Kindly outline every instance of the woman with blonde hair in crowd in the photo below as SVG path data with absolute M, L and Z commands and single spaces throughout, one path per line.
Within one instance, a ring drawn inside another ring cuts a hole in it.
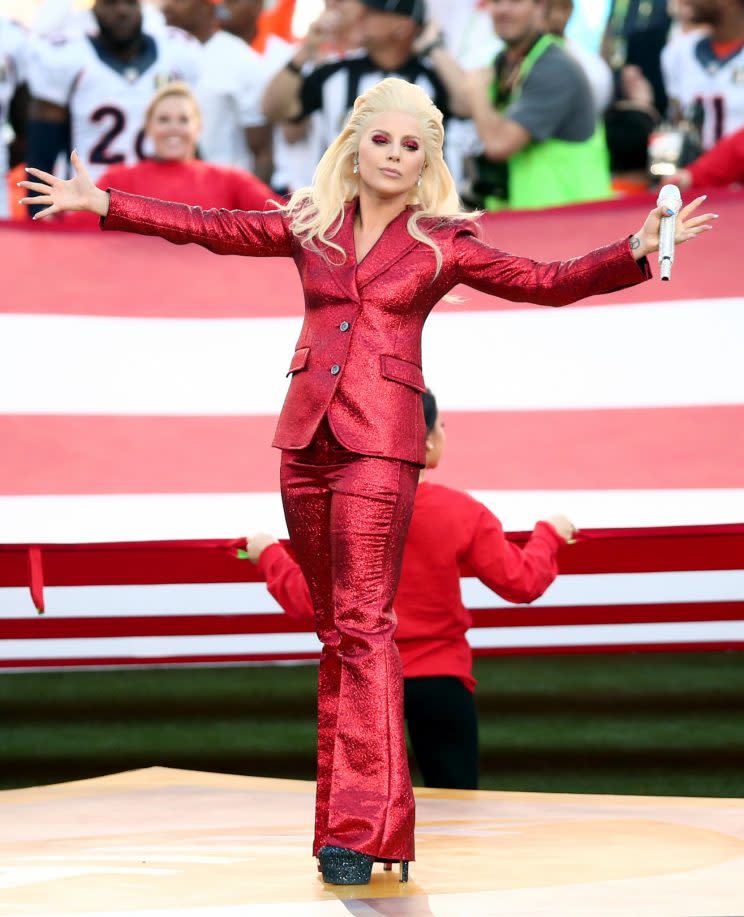
M 33 200 L 49 213 L 82 209 L 99 215 L 103 229 L 153 234 L 177 243 L 195 242 L 216 253 L 293 258 L 305 290 L 305 319 L 288 371 L 292 378 L 273 442 L 282 452 L 280 482 L 289 535 L 313 599 L 316 629 L 322 644 L 318 689 L 318 763 L 314 852 L 328 884 L 369 883 L 373 861 L 401 861 L 403 880 L 414 854 L 414 802 L 405 747 L 401 664 L 393 638 L 396 622 L 392 607 L 420 469 L 425 463 L 425 424 L 420 395 L 425 389 L 421 365 L 421 332 L 430 310 L 459 282 L 507 299 L 557 306 L 588 296 L 632 286 L 651 276 L 646 256 L 658 248 L 661 208 L 653 209 L 637 233 L 567 262 L 542 263 L 504 253 L 478 239 L 477 217 L 462 212 L 443 154 L 443 116 L 420 87 L 388 77 L 359 97 L 344 128 L 322 157 L 311 186 L 296 192 L 285 206 L 263 212 L 208 211 L 96 188 L 76 155 L 72 159 L 76 175 L 66 182 L 33 168 L 25 187 L 41 195 Z M 676 224 L 679 243 L 705 231 L 712 216 L 692 216 L 701 198 L 682 210 Z
M 143 132 L 152 149 L 153 156 L 133 165 L 112 165 L 96 182 L 100 188 L 112 188 L 129 193 L 146 196 L 156 195 L 168 200 L 197 206 L 261 211 L 274 195 L 270 188 L 250 172 L 231 167 L 203 161 L 196 157 L 201 129 L 201 116 L 197 100 L 185 82 L 170 82 L 160 88 L 151 101 L 146 111 Z

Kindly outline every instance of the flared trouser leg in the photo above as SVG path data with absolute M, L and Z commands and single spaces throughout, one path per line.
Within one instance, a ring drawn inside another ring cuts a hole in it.
M 318 688 L 318 776 L 314 854 L 327 843 L 388 859 L 413 859 L 414 802 L 408 767 L 403 716 L 403 683 L 399 654 L 393 639 L 396 623 L 392 605 L 399 578 L 403 551 L 420 469 L 411 463 L 357 455 L 338 445 L 325 423 L 308 450 L 283 452 L 281 479 L 283 501 L 292 545 L 311 591 L 322 648 Z

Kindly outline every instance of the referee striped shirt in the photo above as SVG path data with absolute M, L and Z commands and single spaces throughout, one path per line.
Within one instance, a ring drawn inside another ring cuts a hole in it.
M 394 76 L 416 84 L 426 91 L 447 119 L 449 112 L 448 98 L 444 85 L 429 62 L 423 58 L 413 56 L 395 71 L 383 71 L 372 60 L 365 51 L 358 51 L 319 67 L 304 76 L 300 91 L 301 112 L 294 120 L 299 121 L 316 112 L 319 119 L 323 150 L 331 143 L 343 127 L 357 97 L 386 77 Z

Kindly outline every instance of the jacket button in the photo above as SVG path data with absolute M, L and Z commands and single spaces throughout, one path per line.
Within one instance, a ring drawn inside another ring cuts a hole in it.
M 341 367 L 337 364 L 333 364 L 330 369 L 330 373 L 333 375 L 337 375 L 340 371 Z
M 339 326 L 340 331 L 345 332 L 349 330 L 350 326 L 349 322 L 347 321 L 342 321 Z

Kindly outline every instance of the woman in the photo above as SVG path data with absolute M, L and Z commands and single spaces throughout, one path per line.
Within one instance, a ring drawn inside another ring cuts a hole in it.
M 272 444 L 282 450 L 280 485 L 289 534 L 313 598 L 318 636 L 323 644 L 318 687 L 318 769 L 314 850 L 327 883 L 368 883 L 374 859 L 407 864 L 414 856 L 414 803 L 405 748 L 400 657 L 393 641 L 395 618 L 392 609 L 420 467 L 424 464 L 424 419 L 419 395 L 425 388 L 421 367 L 421 332 L 426 317 L 438 301 L 460 281 L 504 298 L 554 306 L 633 285 L 651 276 L 645 256 L 657 249 L 661 208 L 654 209 L 636 235 L 569 262 L 540 263 L 506 254 L 479 241 L 474 216 L 462 213 L 443 154 L 443 117 L 420 87 L 389 77 L 358 98 L 346 125 L 319 162 L 312 186 L 296 192 L 285 206 L 266 212 L 207 211 L 96 188 L 73 153 L 74 178 L 64 181 L 34 169 L 24 187 L 39 193 L 44 214 L 83 209 L 100 215 L 102 228 L 156 235 L 176 243 L 196 242 L 217 253 L 293 257 L 305 289 L 305 320 L 289 369 L 292 379 Z M 680 212 L 676 237 L 680 243 L 708 229 L 707 217 L 690 217 L 700 199 Z
M 263 210 L 266 204 L 274 195 L 270 188 L 251 173 L 235 168 L 202 161 L 195 157 L 201 130 L 201 116 L 197 101 L 186 84 L 174 82 L 165 84 L 155 95 L 149 105 L 145 116 L 144 133 L 154 152 L 154 157 L 129 166 L 113 165 L 99 178 L 98 186 L 105 189 L 110 187 L 133 194 L 148 196 L 157 195 L 168 200 L 206 207 L 252 210 Z
M 499 520 L 483 505 L 465 493 L 425 481 L 425 472 L 438 466 L 445 448 L 445 433 L 434 396 L 429 390 L 421 395 L 426 425 L 426 466 L 421 471 L 403 557 L 400 580 L 394 603 L 397 619 L 395 640 L 401 655 L 404 684 L 404 711 L 413 750 L 426 786 L 459 789 L 476 789 L 478 784 L 478 725 L 473 693 L 476 683 L 472 673 L 472 654 L 466 636 L 472 620 L 463 603 L 460 588 L 460 567 L 465 564 L 483 583 L 510 602 L 528 603 L 539 597 L 558 575 L 557 554 L 560 546 L 575 535 L 575 527 L 564 515 L 538 523 L 523 550 L 508 541 Z M 272 596 L 290 616 L 304 622 L 313 620 L 312 598 L 299 566 L 273 536 L 261 532 L 248 539 L 247 556 L 259 569 Z

